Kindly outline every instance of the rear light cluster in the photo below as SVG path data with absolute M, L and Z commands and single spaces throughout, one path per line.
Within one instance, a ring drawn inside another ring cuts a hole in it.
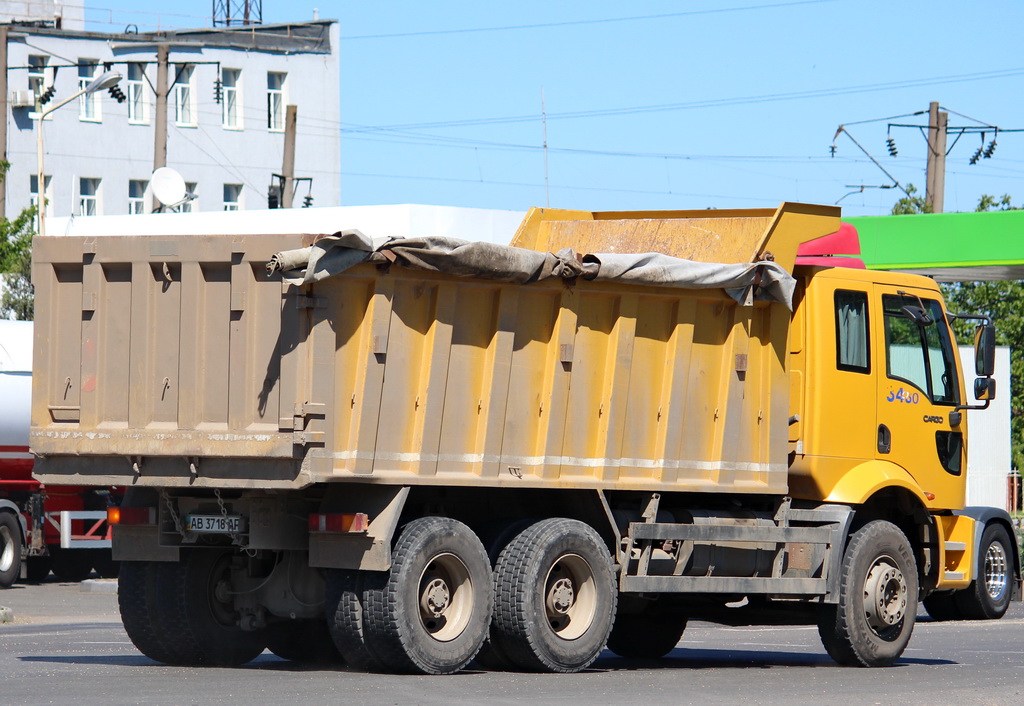
M 336 513 L 314 513 L 309 516 L 309 532 L 341 533 L 365 533 L 368 529 L 369 522 L 367 514 L 363 513 L 340 514 Z
M 152 507 L 107 507 L 107 521 L 109 525 L 154 525 L 156 522 L 156 509 Z

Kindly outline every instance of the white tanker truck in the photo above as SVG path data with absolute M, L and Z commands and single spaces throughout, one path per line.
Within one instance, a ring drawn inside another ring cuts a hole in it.
M 109 534 L 106 524 L 106 508 L 120 499 L 120 492 L 77 486 L 44 486 L 32 478 L 33 457 L 28 445 L 32 383 L 33 322 L 0 320 L 0 477 L 0 588 L 8 587 L 21 577 L 34 581 L 42 580 L 52 571 L 61 580 L 75 581 L 86 577 L 95 569 L 102 576 L 116 576 L 117 566 L 111 559 Z

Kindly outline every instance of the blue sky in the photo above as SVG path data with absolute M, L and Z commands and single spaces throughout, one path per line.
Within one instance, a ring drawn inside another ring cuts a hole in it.
M 1019 0 L 956 2 L 945 0 L 695 0 L 691 2 L 348 2 L 263 0 L 263 22 L 310 20 L 314 11 L 341 24 L 342 204 L 419 203 L 521 210 L 535 205 L 596 210 L 769 207 L 785 200 L 842 205 L 847 216 L 886 214 L 901 194 L 887 175 L 854 144 L 851 135 L 902 185 L 924 189 L 926 146 L 921 130 L 889 124 L 926 124 L 930 100 L 951 111 L 949 126 L 1024 128 L 1024 52 L 1021 48 L 1024 6 Z M 980 134 L 950 135 L 945 197 L 946 211 L 973 210 L 981 194 L 1012 195 L 1015 204 L 1024 203 L 1024 132 L 999 134 L 993 157 L 968 164 L 982 141 Z M 196 26 L 208 25 L 211 0 L 180 0 L 170 15 L 156 2 L 135 3 L 135 10 L 89 11 L 95 29 L 120 31 L 126 23 Z M 547 168 L 543 148 L 542 96 L 547 119 Z M 894 138 L 899 156 L 888 156 L 886 136 Z M 849 128 L 835 139 L 836 156 L 829 153 L 838 125 Z M 297 171 L 301 172 L 302 130 L 300 126 Z

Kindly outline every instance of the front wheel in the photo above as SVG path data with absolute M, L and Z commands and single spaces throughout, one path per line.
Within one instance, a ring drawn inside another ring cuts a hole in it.
M 985 528 L 979 548 L 975 579 L 966 590 L 955 592 L 954 599 L 963 617 L 976 620 L 995 619 L 1001 618 L 1009 607 L 1014 569 L 1013 544 L 1005 527 L 996 523 Z
M 819 634 L 826 650 L 835 661 L 846 666 L 889 666 L 901 656 L 911 638 L 917 609 L 918 581 L 916 562 L 909 541 L 898 527 L 886 521 L 872 521 L 855 533 L 847 546 L 842 565 L 838 605 L 824 606 L 819 617 Z
M 0 512 L 0 588 L 8 588 L 19 578 L 22 558 L 22 547 L 20 525 L 16 516 L 11 512 Z

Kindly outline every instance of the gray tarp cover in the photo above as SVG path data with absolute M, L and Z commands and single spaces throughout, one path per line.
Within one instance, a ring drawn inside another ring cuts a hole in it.
M 392 263 L 405 267 L 461 276 L 524 284 L 552 278 L 598 280 L 681 288 L 721 288 L 741 304 L 750 305 L 753 298 L 783 303 L 791 309 L 795 280 L 785 269 L 773 262 L 726 264 L 696 262 L 656 253 L 632 254 L 587 254 L 580 257 L 568 247 L 554 254 L 502 245 L 443 237 L 405 238 L 369 238 L 357 230 L 347 230 L 320 239 L 311 247 L 277 253 L 267 265 L 269 275 L 280 270 L 285 281 L 298 285 L 321 281 L 363 262 Z

